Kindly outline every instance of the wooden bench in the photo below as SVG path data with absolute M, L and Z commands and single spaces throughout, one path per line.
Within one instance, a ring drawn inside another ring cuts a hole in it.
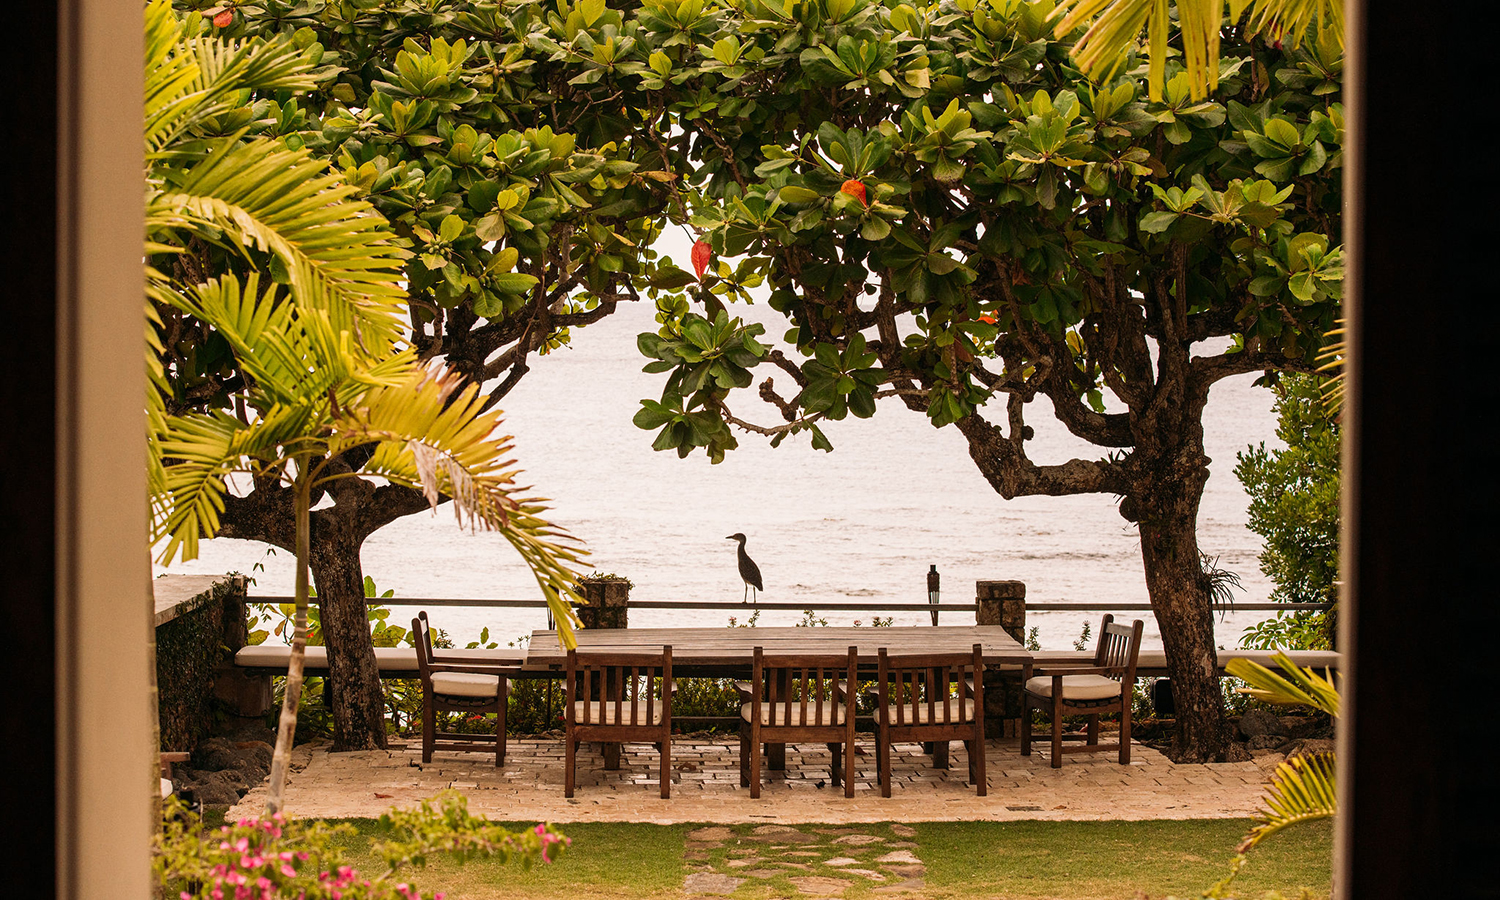
M 1277 651 L 1245 649 L 1218 649 L 1216 653 L 1218 670 L 1222 675 L 1230 659 L 1245 659 L 1258 663 L 1274 671 L 1281 671 L 1272 658 Z M 1334 651 L 1293 650 L 1285 652 L 1297 665 L 1317 670 L 1341 668 L 1341 654 Z M 1094 651 L 1062 651 L 1031 651 L 1036 665 L 1092 665 Z M 1142 650 L 1139 654 L 1136 673 L 1138 677 L 1164 677 L 1168 675 L 1165 652 L 1161 650 Z M 1002 666 L 1002 670 L 1013 669 L 1018 671 L 1020 667 Z
M 291 647 L 287 645 L 260 644 L 242 647 L 235 653 L 234 664 L 248 674 L 267 675 L 285 675 L 290 661 Z M 388 648 L 378 647 L 374 649 L 379 674 L 383 678 L 420 678 L 420 671 L 415 647 Z M 492 659 L 495 664 L 519 666 L 526 658 L 525 649 L 505 648 L 492 650 L 480 649 L 455 651 L 470 659 L 477 658 Z M 304 673 L 308 676 L 328 676 L 327 648 L 323 646 L 308 646 L 304 661 Z M 445 651 L 437 649 L 435 656 L 439 661 Z

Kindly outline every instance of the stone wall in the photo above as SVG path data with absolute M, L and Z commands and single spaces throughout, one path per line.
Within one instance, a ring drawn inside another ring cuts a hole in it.
M 160 722 L 160 746 L 163 751 L 190 751 L 211 732 L 215 715 L 215 676 L 234 650 L 244 642 L 247 580 L 242 576 L 167 576 L 155 580 L 157 693 Z

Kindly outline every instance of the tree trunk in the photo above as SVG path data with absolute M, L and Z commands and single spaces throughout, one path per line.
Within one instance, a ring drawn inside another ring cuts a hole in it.
M 361 539 L 348 521 L 354 516 L 335 514 L 335 509 L 316 511 L 310 564 L 318 593 L 320 621 L 328 654 L 330 671 L 326 696 L 333 720 L 333 750 L 338 751 L 373 749 L 386 747 L 385 711 L 381 683 L 371 640 L 360 556 Z
M 1200 488 L 1191 491 L 1191 497 L 1177 497 L 1169 512 L 1158 507 L 1157 514 L 1140 523 L 1139 530 L 1147 587 L 1163 642 L 1176 712 L 1177 731 L 1172 755 L 1177 762 L 1199 762 L 1223 759 L 1228 735 L 1224 720 L 1223 700 L 1218 680 L 1211 599 L 1196 539 L 1196 521 Z

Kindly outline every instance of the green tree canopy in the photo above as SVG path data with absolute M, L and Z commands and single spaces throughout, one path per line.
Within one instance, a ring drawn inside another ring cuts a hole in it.
M 639 341 L 654 370 L 668 374 L 661 399 L 645 404 L 636 422 L 657 431 L 657 447 L 720 456 L 737 442 L 732 426 L 780 439 L 806 432 L 815 447 L 830 448 L 824 426 L 849 415 L 868 417 L 884 395 L 964 434 L 978 468 L 1002 496 L 1104 492 L 1119 495 L 1121 514 L 1140 528 L 1147 583 L 1167 651 L 1179 712 L 1179 749 L 1186 758 L 1214 757 L 1224 748 L 1220 695 L 1212 677 L 1211 579 L 1202 566 L 1194 528 L 1207 471 L 1201 417 L 1212 384 L 1230 375 L 1279 369 L 1310 370 L 1337 313 L 1341 288 L 1339 56 L 1336 45 L 1281 49 L 1226 32 L 1218 86 L 1207 100 L 1193 100 L 1189 75 L 1169 58 L 1163 98 L 1152 102 L 1138 70 L 1095 86 L 1072 65 L 1070 41 L 1053 38 L 1050 0 L 961 0 L 928 6 L 837 0 L 784 6 L 750 2 L 703 11 L 700 40 L 671 45 L 647 15 L 636 33 L 662 79 L 692 87 L 672 106 L 693 170 L 692 222 L 721 258 L 719 273 L 764 272 L 802 361 L 768 351 L 712 292 L 659 300 L 662 328 Z M 1042 397 L 1071 432 L 1102 448 L 1097 459 L 1032 460 L 1026 420 Z M 755 422 L 740 394 L 759 365 L 772 367 L 787 389 L 765 378 L 755 393 L 770 404 L 770 422 Z
M 656 301 L 662 328 L 639 341 L 665 389 L 637 415 L 659 448 L 720 457 L 736 445 L 735 427 L 779 440 L 804 433 L 826 450 L 828 421 L 873 414 L 882 395 L 963 432 L 979 469 L 1001 495 L 1112 492 L 1141 531 L 1146 577 L 1173 669 L 1183 755 L 1201 759 L 1223 748 L 1219 693 L 1204 664 L 1214 654 L 1208 587 L 1193 529 L 1207 469 L 1200 416 L 1213 382 L 1238 373 L 1311 367 L 1341 289 L 1339 51 L 1336 41 L 1278 47 L 1224 29 L 1216 87 L 1200 99 L 1181 64 L 1161 53 L 1162 98 L 1149 99 L 1150 57 L 1095 85 L 1072 63 L 1073 36 L 1056 37 L 1052 0 L 952 0 L 930 5 L 864 0 L 651 0 L 613 7 L 603 0 L 525 0 L 433 6 L 411 0 L 271 1 L 235 10 L 229 32 L 285 35 L 320 65 L 319 86 L 300 99 L 270 91 L 253 99 L 248 120 L 334 161 L 389 219 L 411 253 L 403 271 L 412 289 L 411 339 L 422 357 L 442 356 L 496 400 L 523 376 L 531 359 L 640 293 Z M 346 639 L 329 630 L 334 667 L 364 622 L 357 545 L 375 528 L 424 505 L 412 491 L 340 501 L 324 514 L 313 569 L 334 620 L 347 615 Z M 1032 461 L 1026 417 L 1042 397 L 1070 430 L 1102 448 L 1097 459 Z M 769 350 L 727 305 L 765 278 L 801 359 Z M 225 533 L 274 541 L 286 510 L 273 490 L 225 501 Z M 658 258 L 650 246 L 671 222 L 696 238 L 693 273 Z M 738 393 L 767 365 L 787 387 L 761 380 L 772 423 L 756 423 Z M 341 747 L 371 742 L 373 725 L 339 727 Z
M 1271 600 L 1292 603 L 1335 603 L 1338 596 L 1340 497 L 1340 438 L 1338 422 L 1329 415 L 1322 394 L 1322 378 L 1293 374 L 1280 379 L 1275 407 L 1278 417 L 1277 436 L 1287 447 L 1268 450 L 1264 442 L 1238 453 L 1235 473 L 1250 496 L 1249 528 L 1265 540 L 1259 567 L 1274 583 Z M 1271 619 L 1246 637 L 1253 645 L 1324 649 L 1332 646 L 1335 630 L 1335 616 L 1303 611 Z

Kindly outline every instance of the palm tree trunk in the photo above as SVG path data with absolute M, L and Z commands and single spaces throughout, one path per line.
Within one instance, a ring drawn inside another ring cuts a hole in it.
M 299 460 L 295 499 L 296 527 L 296 565 L 294 633 L 276 744 L 273 754 L 265 816 L 270 817 L 280 813 L 284 802 L 284 790 L 302 690 L 308 618 L 308 583 L 310 485 L 312 480 L 303 462 Z

